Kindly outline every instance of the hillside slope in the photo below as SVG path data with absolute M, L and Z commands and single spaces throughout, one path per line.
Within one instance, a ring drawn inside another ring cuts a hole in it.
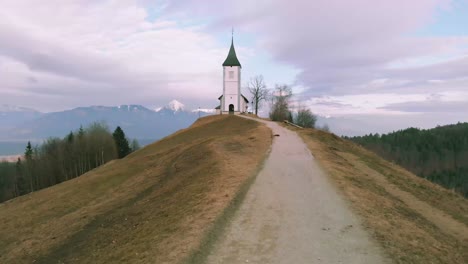
M 360 137 L 349 138 L 355 142 L 378 154 L 388 160 L 395 162 L 419 176 L 458 192 L 468 198 L 468 123 L 459 123 L 454 125 L 441 126 L 431 129 L 422 130 L 415 128 L 410 128 L 383 135 L 373 134 Z
M 232 116 L 213 116 L 201 119 L 191 126 L 144 148 L 121 160 L 113 161 L 73 180 L 0 204 L 0 263 L 170 263 L 180 262 L 200 246 L 201 239 L 250 178 L 255 175 L 271 144 L 271 131 L 257 122 Z
M 394 164 L 386 161 L 375 154 L 353 143 L 326 132 L 310 129 L 299 130 L 290 127 L 299 133 L 323 168 L 327 171 L 331 179 L 341 190 L 345 198 L 350 201 L 353 208 L 360 216 L 364 224 L 373 234 L 390 257 L 397 263 L 468 263 L 468 201 L 458 194 L 443 188 L 417 176 Z

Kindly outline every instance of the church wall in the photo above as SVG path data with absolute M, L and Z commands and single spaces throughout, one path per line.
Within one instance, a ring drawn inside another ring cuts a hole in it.
M 239 82 L 225 82 L 225 94 L 228 95 L 239 95 Z
M 240 76 L 239 75 L 239 67 L 237 66 L 223 66 L 224 70 L 224 75 L 226 79 L 226 81 L 234 81 L 238 80 Z M 230 75 L 229 71 L 233 71 L 233 73 L 234 74 Z M 233 78 L 230 78 L 231 77 Z
M 241 98 L 242 102 L 242 106 L 241 106 L 243 110 L 241 111 L 245 112 L 248 112 L 248 108 L 249 104 L 245 102 L 243 98 Z
M 225 94 L 224 98 L 224 104 L 225 106 L 224 111 L 229 111 L 229 105 L 232 104 L 234 105 L 234 109 L 235 111 L 239 111 L 238 102 L 238 95 L 237 93 L 235 94 Z
M 231 67 L 229 66 L 224 66 L 224 97 L 223 111 L 229 111 L 229 105 L 233 103 L 235 112 L 240 110 L 239 105 L 239 101 L 240 93 L 239 89 L 240 81 L 240 67 L 235 66 Z

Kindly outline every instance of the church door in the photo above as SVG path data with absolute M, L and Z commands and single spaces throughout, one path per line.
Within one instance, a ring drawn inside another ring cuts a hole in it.
M 235 105 L 231 104 L 229 106 L 229 112 L 231 115 L 234 111 L 234 106 Z

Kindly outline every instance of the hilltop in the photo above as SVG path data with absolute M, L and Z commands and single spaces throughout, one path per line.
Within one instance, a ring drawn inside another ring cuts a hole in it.
M 179 262 L 200 246 L 204 234 L 213 228 L 215 222 L 246 188 L 268 151 L 271 141 L 269 129 L 254 121 L 228 116 L 213 116 L 200 119 L 191 126 L 135 152 L 124 159 L 112 161 L 75 179 L 11 200 L 0 205 L 0 262 L 5 263 L 19 262 L 24 263 L 106 263 L 117 262 L 148 263 Z

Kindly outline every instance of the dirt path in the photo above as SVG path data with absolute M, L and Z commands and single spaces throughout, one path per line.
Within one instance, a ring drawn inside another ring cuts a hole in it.
M 304 143 L 296 134 L 272 122 L 264 122 L 279 136 L 274 139 L 271 153 L 259 175 L 247 194 L 245 200 L 208 258 L 208 263 L 385 263 L 389 262 L 382 256 L 379 248 L 374 245 L 346 204 L 331 185 Z

